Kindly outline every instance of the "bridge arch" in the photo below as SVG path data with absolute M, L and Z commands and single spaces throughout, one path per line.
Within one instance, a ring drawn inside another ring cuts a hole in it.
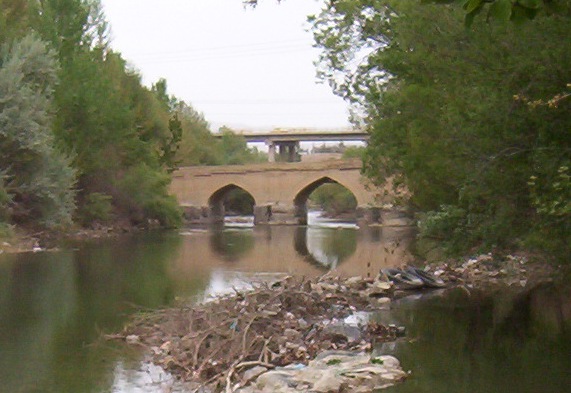
M 210 216 L 212 222 L 220 222 L 224 221 L 224 217 L 226 214 L 226 208 L 225 203 L 228 197 L 232 192 L 237 191 L 241 191 L 248 195 L 251 200 L 252 210 L 252 215 L 256 202 L 255 197 L 246 189 L 234 183 L 230 183 L 218 189 L 212 193 L 208 199 L 208 204 Z
M 242 188 L 254 198 L 254 224 L 295 224 L 299 222 L 296 216 L 296 204 L 299 208 L 298 216 L 306 219 L 301 208 L 311 192 L 323 183 L 338 183 L 348 189 L 357 199 L 357 221 L 362 225 L 380 222 L 380 213 L 383 205 L 392 201 L 392 195 L 388 189 L 380 189 L 371 184 L 361 173 L 362 164 L 360 160 L 330 160 L 313 162 L 262 164 L 252 164 L 240 166 L 202 167 L 182 167 L 174 173 L 170 189 L 183 208 L 188 221 L 206 223 L 222 219 L 222 210 L 220 204 L 225 194 L 235 188 Z M 215 215 L 211 212 L 213 206 Z
M 346 189 L 353 194 L 353 195 L 357 201 L 357 197 L 356 193 L 344 184 L 331 176 L 321 176 L 307 185 L 297 192 L 293 200 L 294 206 L 294 214 L 299 224 L 306 225 L 307 223 L 307 201 L 309 197 L 316 189 L 325 184 L 338 184 Z

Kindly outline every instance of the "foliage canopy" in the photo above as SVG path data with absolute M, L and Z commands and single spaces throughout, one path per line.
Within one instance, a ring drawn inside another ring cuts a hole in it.
M 259 154 L 251 152 L 242 140 L 228 131 L 220 141 L 213 137 L 203 116 L 188 104 L 168 94 L 166 80 L 162 79 L 149 88 L 143 86 L 140 75 L 131 68 L 119 53 L 109 47 L 108 26 L 99 0 L 0 0 L 0 191 L 0 219 L 7 223 L 32 223 L 50 227 L 68 225 L 74 217 L 83 226 L 114 221 L 131 225 L 146 225 L 156 221 L 165 226 L 178 225 L 181 216 L 174 198 L 168 195 L 171 172 L 180 164 L 195 165 L 237 163 L 260 159 Z
M 520 26 L 495 22 L 473 24 L 469 32 L 461 22 L 463 10 L 454 6 L 421 5 L 415 0 L 341 0 L 328 2 L 320 14 L 311 18 L 316 44 L 323 50 L 317 67 L 319 75 L 330 83 L 335 92 L 354 104 L 354 119 L 370 130 L 371 138 L 365 156 L 365 173 L 379 184 L 390 174 L 402 175 L 412 192 L 411 205 L 424 214 L 423 235 L 441 238 L 453 251 L 464 251 L 478 245 L 493 247 L 514 246 L 540 238 L 550 239 L 550 243 L 536 244 L 565 254 L 570 243 L 571 217 L 564 208 L 568 192 L 565 175 L 571 159 L 571 100 L 567 99 L 571 76 L 571 18 L 560 14 L 538 19 Z M 558 215 L 545 214 L 555 204 Z

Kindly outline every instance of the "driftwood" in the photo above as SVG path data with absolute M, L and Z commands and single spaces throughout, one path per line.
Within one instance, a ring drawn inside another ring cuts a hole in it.
M 379 304 L 375 298 L 369 297 L 372 280 L 344 280 L 332 277 L 324 277 L 313 281 L 289 277 L 273 284 L 267 283 L 258 284 L 250 291 L 237 291 L 231 295 L 203 303 L 184 306 L 140 315 L 120 334 L 110 335 L 109 339 L 123 339 L 149 348 L 154 362 L 182 380 L 196 382 L 213 390 L 231 392 L 249 382 L 244 376 L 245 371 L 255 366 L 260 366 L 269 369 L 294 363 L 306 364 L 320 352 L 329 349 L 368 351 L 375 342 L 395 339 L 395 330 L 376 323 L 368 323 L 361 327 L 359 336 L 356 340 L 327 328 L 331 321 L 341 320 L 356 311 L 373 310 Z

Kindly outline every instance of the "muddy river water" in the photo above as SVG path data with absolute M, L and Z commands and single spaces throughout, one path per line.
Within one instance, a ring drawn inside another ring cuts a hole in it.
M 141 362 L 140 355 L 119 345 L 98 340 L 101 334 L 119 330 L 134 313 L 171 304 L 179 299 L 223 292 L 264 275 L 287 274 L 314 276 L 335 268 L 341 275 L 376 275 L 381 267 L 397 264 L 408 257 L 404 248 L 410 238 L 410 230 L 402 227 L 357 229 L 354 225 L 318 220 L 317 224 L 306 227 L 250 227 L 241 222 L 239 227 L 187 228 L 181 231 L 140 234 L 63 246 L 60 251 L 0 255 L 0 392 L 21 393 L 84 393 L 147 393 L 168 391 L 171 380 L 154 367 Z M 519 295 L 504 293 L 486 294 L 456 290 L 434 292 L 424 296 L 413 294 L 394 303 L 392 309 L 374 316 L 382 321 L 407 326 L 407 337 L 399 342 L 386 345 L 378 350 L 396 355 L 412 376 L 404 383 L 387 391 L 394 392 L 571 392 L 571 291 L 547 285 Z

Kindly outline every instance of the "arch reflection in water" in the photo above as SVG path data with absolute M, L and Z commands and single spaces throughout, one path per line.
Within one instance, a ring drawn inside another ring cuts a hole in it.
M 294 247 L 297 253 L 309 262 L 325 269 L 333 269 L 338 267 L 338 265 L 352 255 L 355 251 L 357 247 L 357 232 L 352 229 L 338 229 L 315 227 L 296 227 L 294 235 Z
M 249 251 L 253 249 L 255 242 L 253 233 L 251 230 L 239 229 L 225 229 L 214 231 L 210 239 L 211 248 L 226 261 L 235 261 L 246 255 Z
M 410 257 L 406 250 L 406 245 L 414 232 L 409 228 L 367 228 L 353 229 L 307 228 L 295 226 L 258 226 L 247 230 L 228 230 L 212 229 L 208 232 L 191 232 L 183 237 L 181 251 L 173 265 L 173 275 L 194 277 L 210 277 L 212 270 L 217 269 L 246 272 L 284 273 L 302 275 L 309 277 L 321 274 L 332 268 L 331 264 L 336 263 L 336 273 L 343 276 L 354 276 L 359 275 L 371 277 L 376 276 L 381 268 L 395 266 L 406 262 Z M 314 235 L 318 240 L 312 240 L 314 231 L 322 230 L 323 239 L 319 239 L 320 235 Z M 308 248 L 308 232 L 310 239 Z

